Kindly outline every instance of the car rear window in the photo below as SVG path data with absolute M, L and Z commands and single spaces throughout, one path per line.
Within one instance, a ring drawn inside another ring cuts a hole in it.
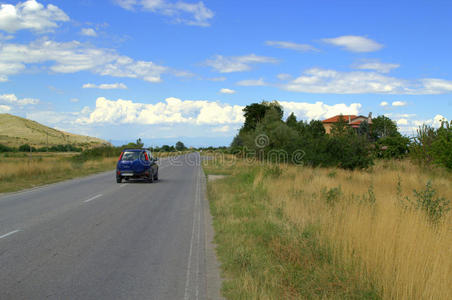
M 140 158 L 140 156 L 141 152 L 137 151 L 124 151 L 123 155 L 122 156 L 122 160 L 125 161 L 133 161 Z

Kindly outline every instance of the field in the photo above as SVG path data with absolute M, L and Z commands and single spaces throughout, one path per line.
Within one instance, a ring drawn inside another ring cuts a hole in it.
M 230 175 L 225 178 L 208 183 L 208 192 L 216 232 L 217 252 L 222 265 L 225 281 L 222 292 L 229 299 L 289 299 L 293 298 L 312 299 L 324 298 L 379 299 L 452 299 L 452 216 L 446 209 L 429 215 L 419 204 L 421 200 L 449 199 L 452 192 L 452 175 L 440 169 L 434 170 L 421 169 L 407 161 L 380 161 L 368 171 L 347 171 L 335 169 L 253 163 L 222 156 L 204 162 L 204 168 L 207 174 L 219 174 Z
M 0 193 L 11 192 L 69 179 L 110 170 L 114 170 L 118 157 L 111 157 L 92 159 L 82 162 L 72 160 L 71 157 L 79 153 L 32 153 L 31 155 L 27 153 L 5 153 L 0 155 L 0 170 L 3 170 L 0 174 Z M 157 157 L 162 158 L 177 154 L 179 153 L 163 153 L 156 153 Z

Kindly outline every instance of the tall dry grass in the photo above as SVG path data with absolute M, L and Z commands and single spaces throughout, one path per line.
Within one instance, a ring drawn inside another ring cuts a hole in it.
M 83 163 L 77 163 L 70 159 L 73 154 L 66 155 L 56 154 L 36 154 L 30 157 L 22 154 L 10 157 L 0 156 L 0 192 L 7 192 L 16 191 L 22 189 L 50 183 L 98 172 L 114 169 L 117 158 L 104 158 L 96 160 L 90 160 Z
M 315 224 L 320 228 L 319 233 L 322 243 L 333 251 L 335 261 L 341 265 L 352 266 L 358 278 L 374 282 L 384 299 L 452 299 L 452 214 L 446 215 L 441 222 L 435 226 L 427 219 L 423 211 L 402 208 L 400 201 L 407 197 L 413 198 L 413 190 L 423 190 L 428 180 L 432 180 L 434 187 L 440 195 L 452 200 L 452 176 L 448 173 L 440 170 L 430 171 L 423 170 L 407 161 L 401 162 L 379 162 L 371 171 L 348 171 L 332 169 L 317 169 L 293 166 L 281 166 L 283 173 L 278 177 L 256 176 L 255 182 L 265 185 L 274 206 L 283 208 L 288 219 L 301 228 Z M 333 192 L 328 202 L 328 193 L 332 188 Z

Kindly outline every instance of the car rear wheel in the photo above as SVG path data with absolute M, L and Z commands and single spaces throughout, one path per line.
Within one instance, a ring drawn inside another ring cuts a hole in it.
M 116 181 L 117 183 L 121 183 L 122 181 L 122 177 L 116 177 Z
M 154 175 L 151 170 L 150 176 L 149 174 L 148 181 L 149 183 L 153 183 L 154 181 Z

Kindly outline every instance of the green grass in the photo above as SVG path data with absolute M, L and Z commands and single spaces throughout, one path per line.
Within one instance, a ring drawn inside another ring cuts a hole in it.
M 319 227 L 315 223 L 301 229 L 292 225 L 284 215 L 284 209 L 274 204 L 267 194 L 267 187 L 260 184 L 255 184 L 255 177 L 262 173 L 266 176 L 278 176 L 279 172 L 271 167 L 262 172 L 262 166 L 245 166 L 223 167 L 222 163 L 205 163 L 205 169 L 207 174 L 233 174 L 226 178 L 208 183 L 208 195 L 214 220 L 215 238 L 217 245 L 217 254 L 221 262 L 223 275 L 225 279 L 221 293 L 228 299 L 379 299 L 379 293 L 368 284 L 364 284 L 350 272 L 351 266 L 341 266 L 333 262 L 331 251 L 326 246 L 322 246 L 318 239 Z

